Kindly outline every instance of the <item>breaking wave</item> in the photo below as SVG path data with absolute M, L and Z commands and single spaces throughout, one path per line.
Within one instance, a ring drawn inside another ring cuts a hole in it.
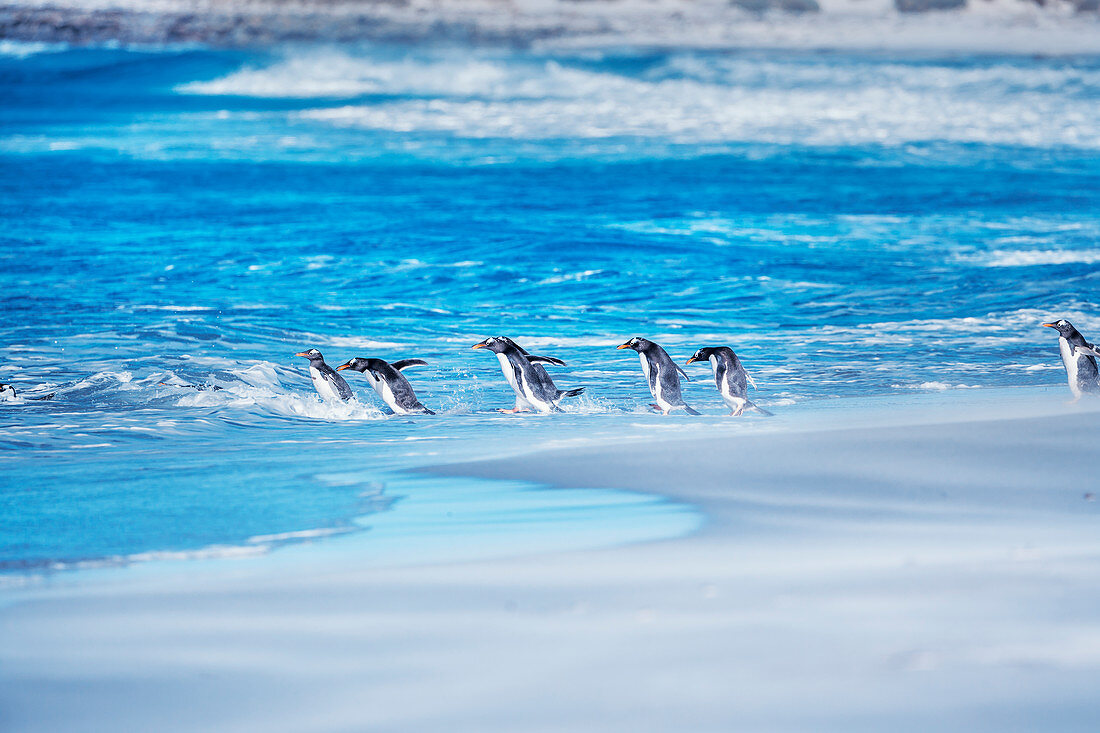
M 951 60 L 901 64 L 878 58 L 837 65 L 820 56 L 759 57 L 752 54 L 678 53 L 657 60 L 606 55 L 510 56 L 486 52 L 420 53 L 396 56 L 330 49 L 293 51 L 265 66 L 250 66 L 215 80 L 189 83 L 178 89 L 187 94 L 324 99 L 331 103 L 290 113 L 299 120 L 336 127 L 402 133 L 435 133 L 474 139 L 497 138 L 520 140 L 656 138 L 680 144 L 758 142 L 813 145 L 896 144 L 935 141 L 1005 145 L 1099 147 L 1100 143 L 1100 68 L 1070 64 L 1022 65 L 1010 59 L 989 60 L 962 69 Z M 365 96 L 371 98 L 348 105 L 337 101 Z

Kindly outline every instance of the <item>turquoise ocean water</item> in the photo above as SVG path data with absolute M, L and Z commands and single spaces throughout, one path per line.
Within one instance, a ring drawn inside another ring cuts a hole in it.
M 636 356 L 613 348 L 635 334 L 659 341 L 681 363 L 699 346 L 731 344 L 759 382 L 758 402 L 780 415 L 833 398 L 1056 384 L 1063 379 L 1048 319 L 1066 316 L 1092 338 L 1100 336 L 1100 58 L 820 53 L 288 47 L 269 51 L 79 49 L 4 43 L 0 49 L 0 377 L 31 399 L 0 403 L 0 573 L 12 575 L 152 558 L 266 552 L 279 544 L 380 527 L 413 543 L 464 521 L 469 538 L 511 526 L 619 540 L 686 530 L 696 521 L 685 508 L 641 496 L 490 492 L 485 486 L 400 479 L 399 469 L 544 447 L 704 430 L 725 414 L 703 365 L 685 395 L 704 418 L 652 416 Z M 360 400 L 346 407 L 321 404 L 295 351 L 316 346 L 334 366 L 353 356 L 427 359 L 407 376 L 436 417 L 391 417 L 356 373 L 348 377 Z M 493 410 L 513 404 L 494 358 L 468 347 L 489 335 L 509 335 L 531 350 L 567 361 L 552 372 L 560 388 L 587 387 L 559 416 L 503 416 Z

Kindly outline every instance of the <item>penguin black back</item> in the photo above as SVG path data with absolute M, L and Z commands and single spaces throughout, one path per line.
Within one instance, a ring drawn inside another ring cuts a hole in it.
M 1100 370 L 1098 370 L 1096 358 L 1100 353 L 1096 346 L 1087 342 L 1083 335 L 1067 320 L 1060 319 L 1043 325 L 1055 329 L 1059 335 L 1059 350 L 1070 388 L 1074 395 L 1079 398 L 1083 393 L 1100 392 Z
M 730 347 L 729 346 L 699 348 L 692 357 L 688 359 L 687 364 L 703 361 L 709 361 L 713 369 L 716 386 L 722 399 L 730 409 L 732 416 L 740 416 L 746 407 L 768 416 L 773 414 L 758 406 L 747 398 L 748 384 L 756 385 L 736 354 Z
M 312 348 L 294 355 L 309 359 L 310 364 L 309 368 L 311 379 L 319 395 L 324 399 L 338 399 L 342 401 L 349 401 L 354 394 L 347 382 L 330 366 L 325 362 L 322 354 L 316 348 Z
M 551 357 L 532 355 L 506 335 L 488 338 L 472 346 L 473 349 L 486 349 L 496 354 L 502 370 L 517 398 L 513 413 L 530 407 L 540 412 L 561 412 L 558 402 L 564 397 L 578 395 L 584 391 L 583 387 L 570 390 L 559 390 L 542 364 L 565 365 L 562 360 Z
M 690 381 L 690 377 L 676 364 L 661 346 L 645 338 L 633 337 L 616 349 L 631 349 L 637 352 L 651 393 L 656 401 L 655 407 L 667 414 L 674 409 L 684 409 L 688 414 L 697 415 L 700 414 L 684 402 L 679 379 L 680 374 Z
M 402 369 L 417 365 L 424 365 L 428 363 L 419 359 L 407 359 L 389 363 L 384 360 L 375 358 L 354 358 L 337 368 L 337 371 L 352 369 L 371 377 L 370 382 L 377 393 L 395 413 L 402 414 L 417 412 L 428 414 L 435 414 L 420 402 L 407 378 L 401 373 Z

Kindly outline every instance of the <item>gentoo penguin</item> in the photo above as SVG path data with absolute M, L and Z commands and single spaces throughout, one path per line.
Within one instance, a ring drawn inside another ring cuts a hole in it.
M 0 384 L 0 401 L 13 401 L 18 398 L 14 386 L 10 384 Z M 50 400 L 54 397 L 55 393 L 50 393 L 45 395 L 34 397 L 27 397 L 22 399 L 43 401 Z
M 1067 374 L 1069 386 L 1075 398 L 1080 398 L 1082 394 L 1100 391 L 1100 379 L 1096 359 L 1100 352 L 1095 345 L 1089 344 L 1078 330 L 1064 318 L 1051 323 L 1043 323 L 1044 326 L 1053 328 L 1058 331 L 1061 358 Z
M 309 369 L 311 378 L 318 393 L 324 400 L 335 400 L 348 401 L 354 396 L 350 387 L 344 379 L 324 361 L 322 354 L 315 347 L 303 352 L 294 355 L 309 359 L 310 363 Z
M 771 417 L 772 413 L 758 406 L 747 398 L 747 385 L 751 383 L 755 389 L 756 385 L 752 378 L 744 368 L 736 354 L 728 346 L 699 348 L 686 364 L 709 360 L 714 372 L 716 385 L 723 400 L 731 410 L 731 416 L 741 416 L 746 407 L 755 410 L 764 415 Z
M 688 375 L 676 365 L 662 347 L 646 339 L 636 337 L 617 347 L 617 349 L 632 349 L 637 352 L 650 390 L 656 402 L 652 407 L 659 409 L 666 415 L 674 409 L 684 409 L 688 414 L 695 415 L 701 414 L 685 403 L 681 395 L 679 376 L 681 374 L 690 381 Z
M 496 354 L 504 375 L 516 395 L 515 407 L 504 412 L 518 412 L 529 409 L 544 413 L 562 412 L 558 404 L 563 397 L 579 395 L 584 391 L 584 387 L 568 390 L 558 390 L 542 364 L 550 364 L 564 366 L 564 362 L 557 358 L 531 355 L 508 337 L 491 337 L 472 346 L 472 349 L 488 349 Z
M 408 367 L 428 364 L 420 359 L 407 359 L 389 363 L 381 359 L 373 358 L 354 358 L 337 368 L 337 372 L 346 369 L 358 371 L 367 376 L 372 386 L 385 403 L 397 414 L 423 413 L 428 414 L 436 414 L 419 402 L 410 384 L 400 371 Z

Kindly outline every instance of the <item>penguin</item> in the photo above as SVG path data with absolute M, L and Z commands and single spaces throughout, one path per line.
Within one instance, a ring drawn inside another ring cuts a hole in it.
M 353 392 L 345 380 L 325 362 L 321 353 L 315 347 L 303 352 L 294 355 L 309 359 L 310 363 L 309 369 L 311 378 L 318 393 L 325 401 L 334 400 L 349 401 L 353 396 Z
M 180 388 L 185 388 L 194 389 L 198 391 L 221 391 L 225 388 L 215 385 L 174 384 L 166 382 L 162 382 L 158 385 Z
M 488 349 L 496 354 L 505 377 L 516 394 L 516 403 L 512 409 L 501 411 L 513 413 L 531 409 L 535 411 L 545 413 L 562 411 L 558 404 L 563 397 L 581 395 L 584 391 L 584 387 L 567 390 L 558 390 L 542 364 L 565 366 L 564 361 L 555 358 L 532 355 L 509 338 L 501 336 L 488 338 L 472 346 L 472 349 Z
M 55 395 L 55 393 L 49 393 L 45 395 L 34 397 L 19 398 L 13 385 L 9 384 L 0 384 L 0 401 L 14 401 L 18 399 L 35 400 L 42 401 L 51 400 Z
M 1087 342 L 1080 332 L 1064 318 L 1054 322 L 1041 325 L 1058 330 L 1061 359 L 1066 370 L 1069 386 L 1076 400 L 1084 393 L 1100 392 L 1100 374 L 1098 370 L 1096 358 L 1100 353 L 1096 346 Z
M 358 371 L 367 376 L 372 386 L 385 403 L 397 414 L 419 413 L 433 415 L 436 414 L 419 402 L 410 384 L 400 370 L 417 365 L 427 365 L 426 361 L 419 359 L 408 359 L 396 361 L 391 364 L 381 359 L 371 358 L 354 358 L 336 368 L 338 372 L 347 369 Z
M 751 384 L 755 388 L 755 383 L 730 347 L 701 347 L 685 364 L 709 360 L 713 369 L 716 385 L 723 400 L 731 410 L 730 416 L 741 416 L 746 406 L 768 417 L 773 414 L 747 399 L 747 385 Z
M 675 409 L 684 409 L 689 415 L 701 414 L 686 404 L 682 398 L 679 377 L 680 373 L 690 382 L 690 377 L 674 363 L 665 350 L 657 344 L 644 338 L 634 337 L 616 349 L 632 349 L 637 352 L 651 392 L 657 403 L 650 406 L 661 411 L 666 415 Z

